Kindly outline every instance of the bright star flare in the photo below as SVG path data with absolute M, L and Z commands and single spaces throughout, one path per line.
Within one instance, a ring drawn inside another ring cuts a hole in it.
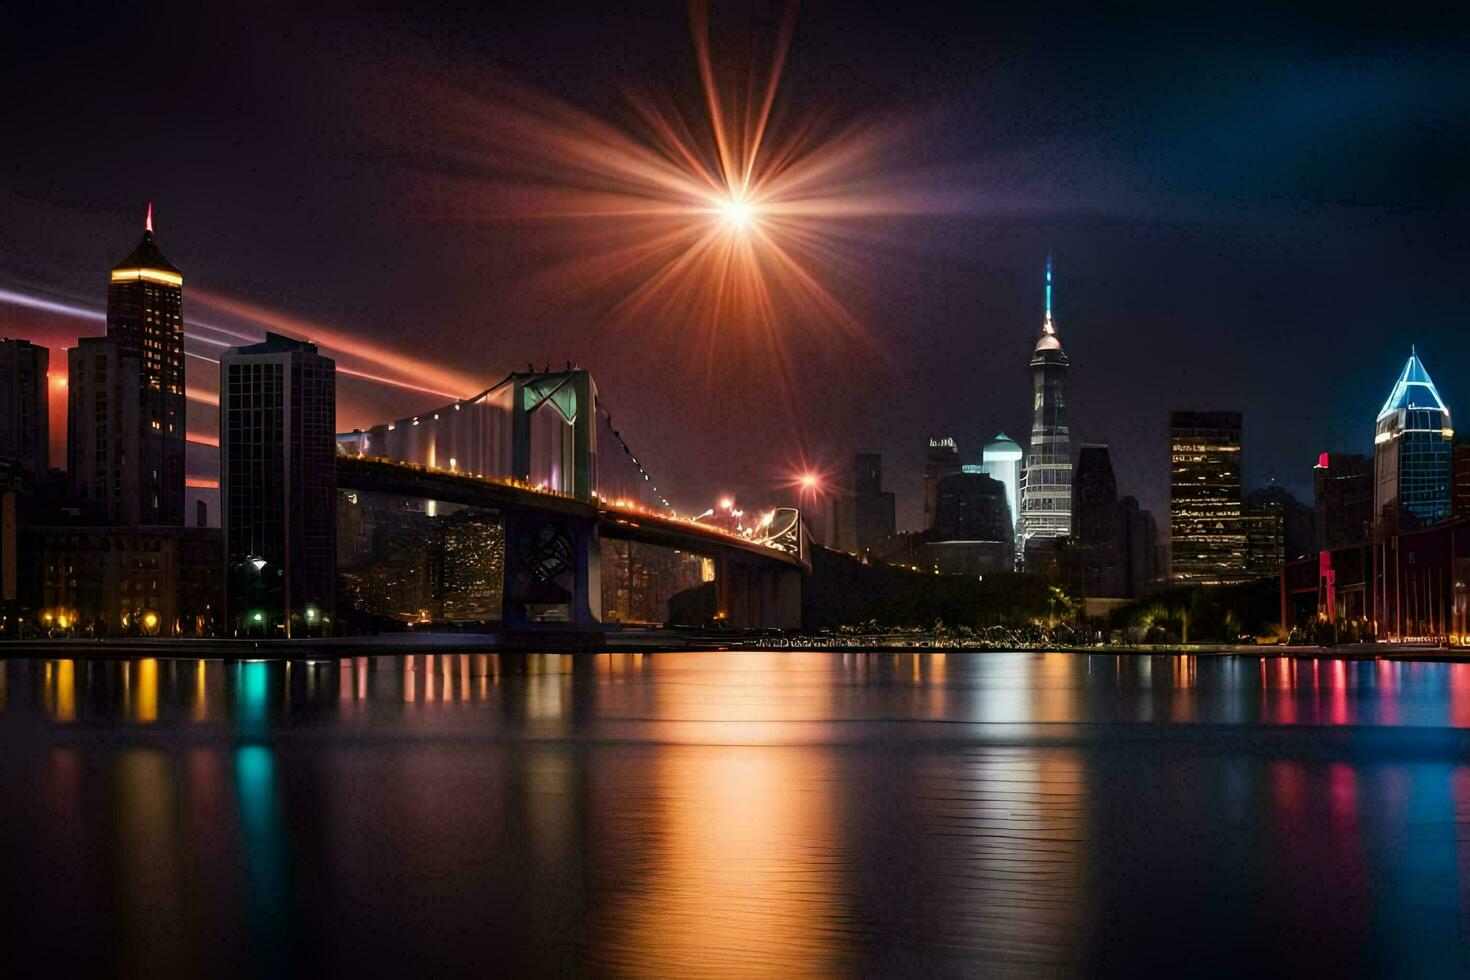
M 663 343 L 666 350 L 740 353 L 775 359 L 783 376 L 789 378 L 789 341 L 830 354 L 832 341 L 852 341 L 849 351 L 871 347 L 849 302 L 871 278 L 871 254 L 879 236 L 874 218 L 932 210 L 898 184 L 894 167 L 902 146 L 897 125 L 869 120 L 834 122 L 825 114 L 784 111 L 778 93 L 795 20 L 787 15 L 767 59 L 752 59 L 738 70 L 716 72 L 705 9 L 694 3 L 690 15 L 702 105 L 694 112 L 664 94 L 629 92 L 630 120 L 625 127 L 521 86 L 496 85 L 489 95 L 436 89 L 422 93 L 426 109 L 409 141 L 420 160 L 427 146 L 441 155 L 432 177 L 418 188 L 429 210 L 447 218 L 540 223 L 553 245 L 535 256 L 533 291 L 550 302 L 573 296 L 591 300 L 614 326 L 627 328 L 636 342 Z

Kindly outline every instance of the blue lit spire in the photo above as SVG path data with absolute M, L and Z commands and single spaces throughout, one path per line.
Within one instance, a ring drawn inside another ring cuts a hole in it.
M 1411 345 L 1411 354 L 1398 380 L 1377 416 L 1379 420 L 1401 409 L 1416 408 L 1437 408 L 1444 416 L 1449 416 L 1449 411 L 1439 394 L 1431 378 L 1417 356 L 1415 347 Z
M 1052 294 L 1053 260 L 1052 254 L 1049 250 L 1046 265 L 1045 292 L 1045 310 L 1043 332 L 1047 334 L 1055 334 L 1052 315 Z
M 1053 320 L 1052 305 L 1053 261 L 1052 256 L 1049 250 L 1046 265 L 1044 300 L 1044 318 L 1042 328 L 1042 335 L 1035 348 L 1037 352 L 1048 350 L 1060 350 L 1061 346 Z

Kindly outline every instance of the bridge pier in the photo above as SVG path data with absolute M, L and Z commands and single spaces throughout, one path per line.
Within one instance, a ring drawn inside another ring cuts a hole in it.
M 601 554 L 596 520 L 507 508 L 503 513 L 505 570 L 502 598 L 502 622 L 511 626 L 541 621 L 564 621 L 578 625 L 594 625 L 602 623 L 601 594 Z M 566 606 L 566 619 L 562 620 L 555 607 Z

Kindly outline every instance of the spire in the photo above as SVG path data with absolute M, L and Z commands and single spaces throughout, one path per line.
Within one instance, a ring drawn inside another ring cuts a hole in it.
M 1411 346 L 1411 354 L 1387 400 L 1377 416 L 1379 420 L 1398 410 L 1417 408 L 1438 409 L 1444 416 L 1449 417 L 1449 411 L 1423 364 L 1417 357 L 1416 347 Z
M 1052 296 L 1053 262 L 1052 255 L 1049 250 L 1046 265 L 1044 299 L 1044 317 L 1041 336 L 1035 348 L 1035 352 L 1040 352 L 1044 350 L 1060 350 L 1061 346 L 1053 320 L 1052 309 Z
M 1047 257 L 1045 279 L 1045 308 L 1043 328 L 1043 333 L 1047 335 L 1055 335 L 1056 331 L 1053 323 L 1052 312 L 1052 293 L 1053 259 L 1052 254 L 1049 250 Z
M 149 234 L 153 234 L 152 204 L 150 200 L 147 206 L 147 213 L 145 221 L 145 233 Z

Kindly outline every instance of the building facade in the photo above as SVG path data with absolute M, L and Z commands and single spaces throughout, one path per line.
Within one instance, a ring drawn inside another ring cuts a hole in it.
M 837 549 L 860 555 L 883 544 L 894 536 L 896 523 L 895 495 L 882 489 L 882 456 L 877 453 L 856 453 L 845 488 L 832 498 L 832 528 Z
M 233 630 L 248 634 L 295 636 L 330 632 L 336 589 L 336 521 L 335 364 L 319 354 L 315 345 L 270 333 L 262 343 L 230 349 L 221 358 L 220 408 L 222 529 L 224 538 L 228 620 Z
M 1372 539 L 1374 480 L 1372 463 L 1366 455 L 1324 452 L 1320 454 L 1314 470 L 1313 551 L 1321 552 L 1362 544 Z
M 124 528 L 100 525 L 25 527 L 20 531 L 27 562 L 24 602 L 33 620 L 46 634 L 83 636 L 216 636 L 224 603 L 219 530 L 166 526 Z
M 1072 497 L 1072 471 L 1071 436 L 1068 407 L 1069 383 L 1069 361 L 1057 335 L 1052 312 L 1052 262 L 1049 255 L 1046 268 L 1045 309 L 1041 336 L 1034 348 L 1029 364 L 1033 393 L 1031 434 L 1021 476 L 1018 550 L 1023 556 L 1035 540 L 1047 541 L 1068 535 L 1071 529 Z
M 1075 475 L 1072 532 L 1063 556 L 1064 578 L 1085 597 L 1122 597 L 1125 593 L 1122 526 L 1115 476 L 1107 445 L 1091 444 L 1080 447 Z
M 962 471 L 961 459 L 956 440 L 951 436 L 930 437 L 927 445 L 923 480 L 924 518 L 923 530 L 933 528 L 936 519 L 939 482 L 946 477 Z
M 1123 542 L 1122 556 L 1124 595 L 1137 598 L 1146 585 L 1159 577 L 1161 570 L 1157 523 L 1151 511 L 1141 509 L 1135 497 L 1127 496 L 1119 501 L 1120 532 Z
M 1011 570 L 1014 564 L 1013 545 L 1013 526 L 1003 484 L 986 474 L 961 473 L 948 476 L 939 483 L 936 522 L 924 547 L 926 563 L 940 572 L 977 575 Z
M 1170 415 L 1171 486 L 1170 505 L 1171 561 L 1170 576 L 1176 581 L 1209 584 L 1237 582 L 1247 578 L 1247 535 L 1243 519 L 1241 470 L 1242 418 L 1239 412 L 1172 411 Z
M 1453 431 L 1450 413 L 1414 350 L 1377 416 L 1374 459 L 1375 473 L 1374 519 L 1377 537 L 1431 525 L 1452 515 L 1452 453 Z
M 186 425 L 181 272 L 167 260 L 153 239 L 151 205 L 140 244 L 110 272 L 105 338 L 86 338 L 68 353 L 69 383 L 68 459 L 72 494 L 94 521 L 130 527 L 184 524 Z
M 45 476 L 49 466 L 49 406 L 47 381 L 50 349 L 22 340 L 7 338 L 0 342 L 0 459 L 11 461 L 23 485 L 34 486 Z

